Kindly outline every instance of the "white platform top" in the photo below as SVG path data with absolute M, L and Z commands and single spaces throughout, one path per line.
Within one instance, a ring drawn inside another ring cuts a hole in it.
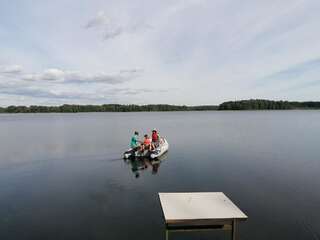
M 241 219 L 245 220 L 247 217 L 232 201 L 221 192 L 195 192 L 191 193 L 159 193 L 160 201 L 166 221 L 187 220 L 208 219 Z

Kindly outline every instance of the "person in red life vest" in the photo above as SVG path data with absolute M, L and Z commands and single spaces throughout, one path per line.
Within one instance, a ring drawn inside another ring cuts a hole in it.
M 152 132 L 152 148 L 154 149 L 159 146 L 160 138 L 160 137 L 156 129 L 153 129 Z
M 143 150 L 151 150 L 152 139 L 146 134 L 144 136 L 143 146 Z

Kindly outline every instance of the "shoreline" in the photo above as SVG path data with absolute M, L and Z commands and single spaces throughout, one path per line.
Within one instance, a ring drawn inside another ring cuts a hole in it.
M 3 113 L 68 113 L 91 112 L 166 112 L 189 111 L 241 111 L 282 110 L 320 110 L 320 101 L 307 101 L 303 102 L 293 101 L 279 101 L 259 99 L 251 99 L 249 100 L 244 100 L 224 102 L 218 105 L 199 105 L 195 106 L 181 105 L 157 104 L 140 105 L 130 104 L 114 104 L 92 105 L 86 105 L 66 104 L 58 106 L 40 106 L 36 105 L 26 106 L 14 106 L 0 107 L 0 114 Z

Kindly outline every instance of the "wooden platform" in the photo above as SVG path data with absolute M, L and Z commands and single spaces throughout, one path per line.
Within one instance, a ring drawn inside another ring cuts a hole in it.
M 166 225 L 166 236 L 168 239 L 168 231 L 179 231 L 209 229 L 213 229 L 232 230 L 232 239 L 235 239 L 236 221 L 246 220 L 248 218 L 223 192 L 190 192 L 188 193 L 159 193 L 159 196 L 161 204 Z

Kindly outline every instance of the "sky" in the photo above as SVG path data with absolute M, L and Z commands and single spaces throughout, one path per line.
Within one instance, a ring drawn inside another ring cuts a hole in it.
M 17 105 L 103 104 L 108 103 L 133 104 L 180 104 L 195 105 L 218 104 L 224 101 L 256 98 L 279 100 L 320 101 L 320 0 L 314 0 L 163 0 L 159 1 L 151 0 L 57 0 L 53 1 L 39 0 L 0 0 L 0 106 Z

